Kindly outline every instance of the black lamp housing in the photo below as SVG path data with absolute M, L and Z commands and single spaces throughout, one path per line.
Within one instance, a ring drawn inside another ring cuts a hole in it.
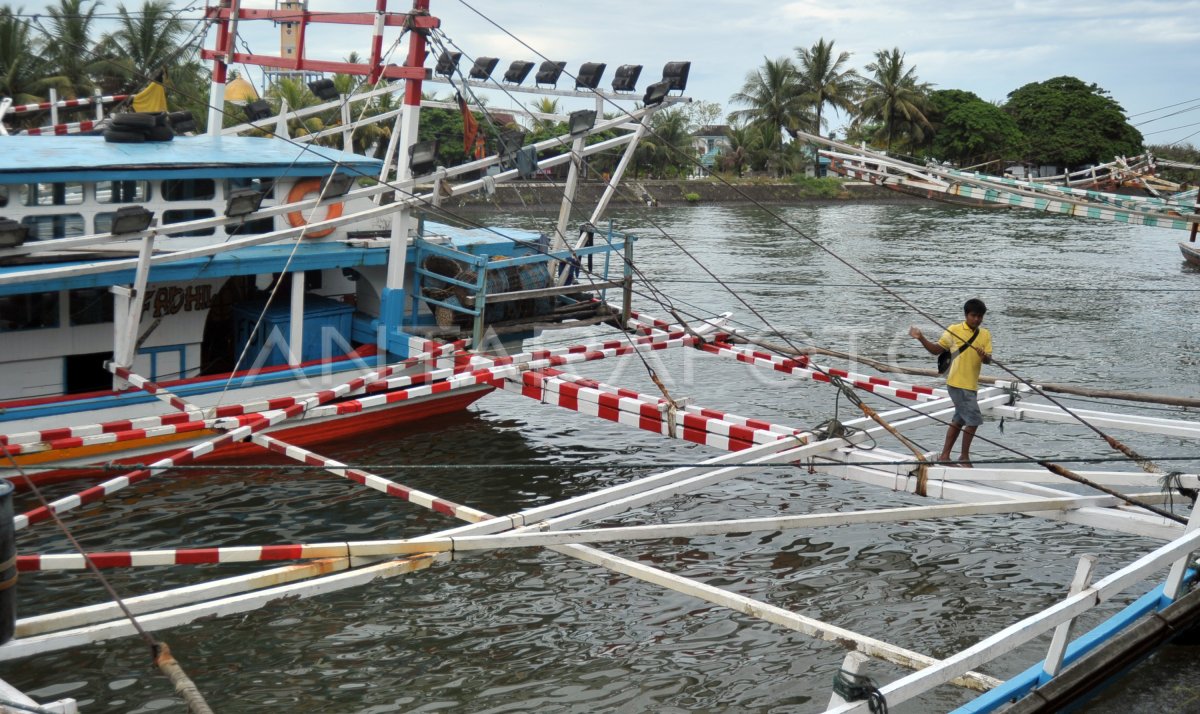
M 667 79 L 647 86 L 643 99 L 643 105 L 648 106 L 652 106 L 660 104 L 665 100 L 671 88 L 671 84 Z
M 535 76 L 535 85 L 545 85 L 556 86 L 558 80 L 565 69 L 566 61 L 551 61 L 547 60 L 542 62 Z
M 264 192 L 251 188 L 245 188 L 232 191 L 228 196 L 224 215 L 231 218 L 245 216 L 253 213 L 259 209 L 265 196 Z
M 409 149 L 409 169 L 413 175 L 423 175 L 431 172 L 437 167 L 438 149 L 438 141 L 434 139 L 414 143 Z
M 498 62 L 498 58 L 490 57 L 478 57 L 469 72 L 469 77 L 473 79 L 484 80 L 489 79 Z
M 569 134 L 573 137 L 577 137 L 585 135 L 595 124 L 597 116 L 596 110 L 590 110 L 589 109 L 573 111 L 569 116 L 568 121 L 568 128 Z
M 582 64 L 576 75 L 576 89 L 596 89 L 606 68 L 606 63 L 589 63 Z
M 269 103 L 265 100 L 259 99 L 246 104 L 244 108 L 244 112 L 248 122 L 254 122 L 266 119 L 272 116 L 273 111 Z
M 317 80 L 308 83 L 308 87 L 315 96 L 324 101 L 330 101 L 339 98 L 340 94 L 336 88 L 332 79 L 326 78 Z
M 29 226 L 8 218 L 0 218 L 0 248 L 12 248 L 22 245 L 28 237 Z
M 113 215 L 110 231 L 113 234 L 123 234 L 141 232 L 149 228 L 153 221 L 154 213 L 141 206 L 127 206 L 119 208 Z
M 519 85 L 528 77 L 534 66 L 533 61 L 524 61 L 518 60 L 512 62 L 509 67 L 504 76 L 504 81 Z
M 670 81 L 670 90 L 684 91 L 686 88 L 691 63 L 686 61 L 669 62 L 664 66 L 663 75 L 663 81 Z
M 618 67 L 616 71 L 612 84 L 613 91 L 618 92 L 631 92 L 635 91 L 637 82 L 640 76 L 642 69 L 642 65 L 626 64 Z
M 448 52 L 441 53 L 433 73 L 447 77 L 453 76 L 457 70 L 459 62 L 462 56 L 462 52 Z
M 334 173 L 323 180 L 321 197 L 326 198 L 341 196 L 348 192 L 354 182 L 354 177 L 345 173 Z

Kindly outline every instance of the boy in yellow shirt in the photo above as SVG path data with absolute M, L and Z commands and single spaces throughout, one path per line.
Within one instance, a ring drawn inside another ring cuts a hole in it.
M 946 382 L 948 391 L 956 410 L 946 434 L 940 460 L 947 462 L 961 430 L 963 437 L 960 466 L 969 467 L 969 449 L 978 426 L 983 422 L 977 400 L 978 380 L 982 365 L 992 362 L 992 343 L 990 331 L 980 326 L 986 312 L 986 306 L 981 300 L 974 298 L 967 301 L 964 306 L 965 321 L 948 327 L 936 343 L 928 340 L 916 326 L 910 327 L 909 334 L 920 342 L 927 351 L 934 355 L 949 351 L 954 357 L 948 372 Z

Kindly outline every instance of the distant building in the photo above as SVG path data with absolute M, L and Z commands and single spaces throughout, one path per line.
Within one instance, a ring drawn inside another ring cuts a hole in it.
M 703 167 L 704 173 L 711 173 L 716 165 L 717 157 L 725 150 L 731 148 L 731 143 L 729 137 L 729 125 L 710 125 L 699 128 L 691 134 L 693 145 L 700 163 Z

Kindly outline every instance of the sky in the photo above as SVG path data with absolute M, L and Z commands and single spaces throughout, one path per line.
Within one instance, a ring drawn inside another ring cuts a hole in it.
M 968 89 L 988 101 L 1003 102 L 1009 92 L 1029 83 L 1069 74 L 1107 90 L 1150 144 L 1191 143 L 1200 147 L 1200 50 L 1200 0 L 1085 0 L 974 0 L 952 4 L 942 0 L 838 0 L 834 2 L 768 0 L 605 0 L 432 0 L 431 12 L 442 19 L 442 30 L 469 56 L 499 56 L 498 77 L 512 60 L 548 58 L 567 61 L 570 72 L 587 60 L 609 64 L 602 85 L 607 87 L 618 64 L 644 64 L 639 89 L 659 79 L 663 63 L 678 60 L 692 61 L 687 96 L 720 103 L 726 112 L 739 108 L 728 101 L 765 58 L 795 57 L 797 47 L 809 47 L 821 39 L 834 42 L 835 50 L 852 53 L 848 64 L 861 72 L 879 50 L 899 47 L 919 79 L 938 89 Z M 341 60 L 353 50 L 365 55 L 370 45 L 367 28 L 310 28 L 308 57 Z M 276 53 L 278 32 L 269 23 L 242 23 L 239 33 L 256 53 Z M 309 10 L 369 12 L 375 4 L 366 0 L 310 0 Z M 243 7 L 272 7 L 268 0 L 243 0 Z M 492 106 L 503 107 L 516 101 L 493 94 Z M 389 10 L 406 10 L 405 0 L 389 0 Z M 834 115 L 829 128 L 836 130 L 845 120 Z M 124 0 L 131 7 L 141 0 Z

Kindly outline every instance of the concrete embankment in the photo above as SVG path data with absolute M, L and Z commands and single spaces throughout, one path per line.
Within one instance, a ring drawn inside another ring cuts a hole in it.
M 768 204 L 779 205 L 814 203 L 866 202 L 873 203 L 911 202 L 918 199 L 866 183 L 844 183 L 836 195 L 816 195 L 810 187 L 789 183 L 751 183 L 728 185 L 712 181 L 633 181 L 625 180 L 614 201 L 616 206 L 634 203 L 664 206 L 717 204 L 728 205 Z M 484 208 L 522 208 L 528 210 L 557 210 L 562 199 L 563 183 L 544 181 L 524 181 L 498 186 L 491 196 L 476 194 L 466 197 L 445 199 L 442 204 L 449 207 Z M 584 182 L 577 189 L 576 202 L 582 205 L 594 205 L 605 187 L 599 182 Z

